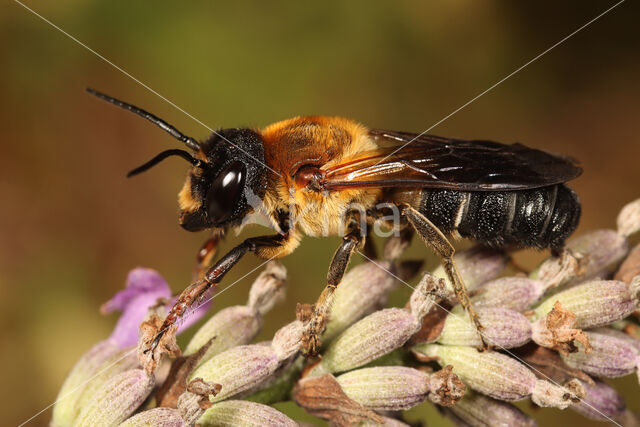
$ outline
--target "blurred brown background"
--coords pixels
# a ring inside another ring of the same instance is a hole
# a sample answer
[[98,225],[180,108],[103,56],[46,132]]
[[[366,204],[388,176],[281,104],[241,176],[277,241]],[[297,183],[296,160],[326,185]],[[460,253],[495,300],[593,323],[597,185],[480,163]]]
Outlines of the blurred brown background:
[[[83,90],[88,85],[150,110],[193,137],[204,138],[209,131],[17,4],[5,1],[0,7],[0,301],[2,386],[0,390],[3,424],[19,424],[53,401],[66,374],[83,352],[109,334],[116,316],[101,317],[96,309],[122,287],[128,270],[139,265],[157,268],[178,292],[188,283],[196,251],[207,235],[186,233],[177,224],[176,195],[184,180],[185,162],[171,161],[135,179],[125,180],[125,173],[161,150],[177,146],[176,141],[143,120],[88,96]],[[613,1],[531,2],[444,0],[431,2],[323,2],[310,8],[292,3],[252,2],[243,5],[159,2],[27,2],[30,7],[213,128],[262,125],[300,114],[344,115],[374,127],[421,132],[615,3]],[[534,147],[565,153],[580,159],[586,172],[572,184],[584,202],[581,230],[613,226],[620,206],[639,196],[640,39],[637,32],[638,3],[629,0],[431,131],[446,136],[518,141]],[[292,319],[296,302],[313,302],[323,287],[327,266],[338,239],[307,239],[298,251],[283,261],[289,271],[290,285],[286,305],[268,316],[261,340]],[[251,277],[216,298],[214,310],[245,301]],[[541,424],[586,422],[571,411],[539,410],[534,413]],[[617,383],[626,388],[627,404],[639,411],[636,380],[627,377]],[[258,264],[257,259],[247,258],[224,280],[228,285]],[[411,411],[410,420],[441,420],[425,405]],[[517,257],[531,267],[546,255],[526,252]],[[415,242],[411,254],[435,258]],[[399,288],[393,300],[402,304],[409,291]],[[31,422],[46,425],[50,411]],[[291,412],[296,418],[310,420],[299,412]],[[243,237],[265,230],[249,229]],[[239,239],[232,235],[225,249]]]

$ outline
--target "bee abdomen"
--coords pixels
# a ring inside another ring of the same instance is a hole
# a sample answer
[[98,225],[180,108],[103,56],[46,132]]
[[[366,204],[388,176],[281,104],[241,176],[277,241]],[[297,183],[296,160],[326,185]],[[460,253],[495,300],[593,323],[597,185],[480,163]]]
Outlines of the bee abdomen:
[[562,248],[566,239],[576,228],[580,215],[580,205],[576,194],[563,184],[529,190],[505,191],[468,192],[447,190],[424,190],[419,210],[445,234],[458,234],[463,237],[473,239],[492,246],[506,246],[529,247],[542,249],[550,247],[556,252]]

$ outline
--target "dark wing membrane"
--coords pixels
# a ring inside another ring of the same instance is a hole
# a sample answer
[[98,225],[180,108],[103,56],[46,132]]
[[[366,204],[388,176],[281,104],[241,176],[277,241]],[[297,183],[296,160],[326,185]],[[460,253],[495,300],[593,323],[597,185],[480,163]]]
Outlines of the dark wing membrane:
[[526,147],[518,143],[508,145],[490,141],[449,139],[435,136],[380,130],[371,130],[370,135],[379,142],[392,144],[388,146],[362,153],[356,158],[325,169],[324,188],[328,190],[348,188],[377,187],[440,188],[467,191],[521,190],[558,184],[578,177],[582,170],[573,159]]

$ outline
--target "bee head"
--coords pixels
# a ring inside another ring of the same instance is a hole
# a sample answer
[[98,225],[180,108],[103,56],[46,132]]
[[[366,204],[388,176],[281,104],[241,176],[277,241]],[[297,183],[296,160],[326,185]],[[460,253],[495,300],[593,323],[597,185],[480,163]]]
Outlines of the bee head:
[[179,196],[180,210],[180,225],[188,231],[196,231],[211,228],[223,231],[232,226],[239,225],[244,217],[248,214],[261,202],[266,190],[267,179],[267,171],[264,165],[264,146],[261,136],[255,131],[248,129],[225,129],[215,133],[200,145],[200,149],[194,157],[198,162],[190,170]]
[[128,177],[144,172],[168,157],[177,156],[187,160],[192,166],[188,173],[185,184],[179,195],[180,211],[180,223],[185,230],[196,231],[210,228],[219,231],[223,231],[232,226],[240,224],[243,218],[260,204],[266,191],[267,179],[263,141],[259,133],[249,129],[227,129],[216,132],[204,142],[199,142],[193,138],[186,136],[170,124],[149,112],[103,93],[88,88],[87,92],[100,99],[147,119],[186,145],[191,151],[176,149],[165,150],[141,166],[129,172]]

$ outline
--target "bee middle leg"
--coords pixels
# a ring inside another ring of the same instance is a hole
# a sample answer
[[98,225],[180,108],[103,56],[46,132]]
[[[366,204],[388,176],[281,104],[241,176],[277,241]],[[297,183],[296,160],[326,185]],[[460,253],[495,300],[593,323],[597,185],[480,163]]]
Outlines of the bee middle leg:
[[196,266],[193,273],[193,281],[198,281],[203,279],[206,272],[212,264],[220,241],[220,236],[213,236],[206,241],[198,252],[196,259]]
[[325,331],[329,314],[335,295],[335,291],[342,279],[350,260],[351,256],[355,251],[363,246],[365,240],[365,236],[360,226],[359,216],[356,214],[348,214],[348,231],[339,247],[333,257],[329,269],[327,279],[327,284],[317,301],[309,320],[306,324],[302,337],[302,351],[306,358],[316,356],[321,344],[319,336]]
[[462,307],[467,311],[478,332],[482,344],[482,349],[487,349],[488,346],[481,332],[483,328],[470,300],[466,287],[458,272],[453,259],[455,249],[439,229],[417,210],[410,206],[406,205],[402,207],[402,213],[427,245],[437,252],[440,255],[444,269],[452,285],[457,298]]

